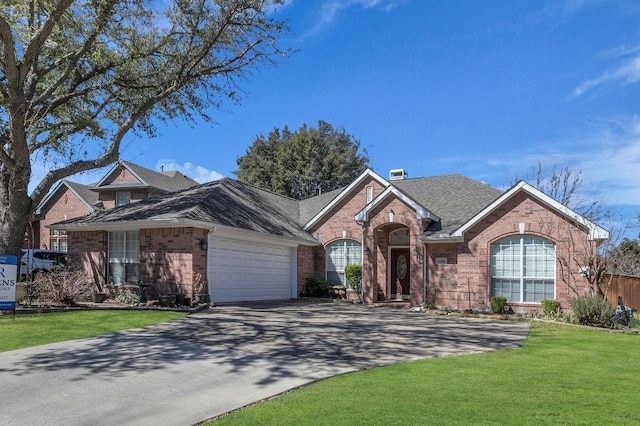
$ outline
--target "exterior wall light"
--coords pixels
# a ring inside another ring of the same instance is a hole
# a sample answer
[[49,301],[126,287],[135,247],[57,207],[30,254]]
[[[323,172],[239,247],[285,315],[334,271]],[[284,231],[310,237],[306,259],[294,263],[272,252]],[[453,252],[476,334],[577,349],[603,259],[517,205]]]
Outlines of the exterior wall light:
[[413,253],[418,262],[421,264],[423,263],[423,254],[421,248],[418,246],[416,246],[413,251]]
[[206,250],[208,245],[207,243],[207,239],[205,238],[203,238],[199,240],[199,246],[202,250]]

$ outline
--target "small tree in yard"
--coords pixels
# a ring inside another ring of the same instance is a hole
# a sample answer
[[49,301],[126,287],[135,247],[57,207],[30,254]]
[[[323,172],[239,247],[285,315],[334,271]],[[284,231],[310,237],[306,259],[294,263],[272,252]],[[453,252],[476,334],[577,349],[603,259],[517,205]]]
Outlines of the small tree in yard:
[[[25,230],[34,210],[56,182],[77,173],[106,166],[118,160],[124,137],[132,131],[155,137],[157,123],[181,118],[194,122],[197,116],[208,121],[207,108],[220,106],[227,100],[234,102],[240,99],[238,84],[261,64],[274,64],[289,53],[278,46],[278,38],[289,30],[285,23],[274,18],[273,9],[284,0],[200,0],[186,1],[100,0],[10,0],[0,5],[0,203],[0,253],[19,255]],[[35,159],[45,162],[50,169],[29,195],[28,188]]]
[[[539,224],[547,235],[554,235],[561,246],[562,250],[557,250],[557,263],[561,279],[575,295],[580,295],[577,287],[578,281],[586,281],[589,287],[589,295],[596,295],[601,298],[605,299],[608,284],[604,279],[604,275],[610,268],[610,255],[612,244],[616,239],[612,234],[597,226],[592,223],[607,221],[611,224],[615,223],[612,212],[602,208],[602,197],[585,194],[583,190],[584,183],[581,171],[567,167],[561,168],[553,166],[549,174],[540,163],[537,168],[525,175],[525,179],[531,180],[536,188],[565,206],[578,213],[581,217],[575,217],[561,225],[554,221]],[[572,232],[576,227],[582,230],[581,237]],[[605,233],[610,238],[604,239]],[[591,223],[585,222],[585,218]]]

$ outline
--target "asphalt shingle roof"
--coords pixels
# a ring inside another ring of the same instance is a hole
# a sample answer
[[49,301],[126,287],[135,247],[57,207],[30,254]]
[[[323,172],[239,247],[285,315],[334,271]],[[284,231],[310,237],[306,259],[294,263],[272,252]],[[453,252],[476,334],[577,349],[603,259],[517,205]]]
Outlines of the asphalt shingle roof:
[[499,197],[503,192],[484,183],[457,174],[449,175],[399,180],[393,180],[389,182],[421,205],[441,218],[441,223],[427,230],[426,234],[439,233],[439,232],[450,233],[456,230]]
[[98,194],[91,190],[92,185],[86,185],[65,180],[64,183],[69,187],[84,201],[88,204],[93,207],[98,201]]
[[299,201],[300,217],[300,225],[303,226],[308,222],[343,191],[345,188],[341,188],[303,200]]
[[113,209],[94,213],[85,217],[61,222],[67,225],[81,225],[104,224],[134,221],[192,220],[232,227],[262,233],[303,240],[312,243],[317,242],[313,237],[301,229],[298,222],[298,206],[295,200],[236,181],[227,178],[193,187],[186,190],[144,200]]
[[111,183],[94,187],[99,190],[117,190],[124,187],[131,188],[137,187],[144,188],[148,187],[153,188],[162,192],[174,192],[183,190],[198,185],[198,182],[181,173],[176,171],[166,172],[157,172],[127,161],[120,161],[120,164],[128,168],[142,180],[140,183],[136,182]]
[[[93,225],[135,221],[170,221],[191,220],[303,240],[309,242],[317,241],[301,228],[340,194],[342,190],[336,190],[301,201],[296,200],[237,181],[226,178],[221,180],[196,186],[180,191],[144,200],[114,209],[93,213],[89,216],[63,222],[68,225]],[[440,222],[431,224],[424,235],[450,234],[502,195],[502,191],[460,175],[440,176],[389,181],[391,185],[440,218]]]

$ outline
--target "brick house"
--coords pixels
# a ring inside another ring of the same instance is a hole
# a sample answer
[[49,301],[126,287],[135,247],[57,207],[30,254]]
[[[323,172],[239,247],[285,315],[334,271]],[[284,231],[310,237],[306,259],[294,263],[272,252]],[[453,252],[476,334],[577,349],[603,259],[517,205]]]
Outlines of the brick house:
[[30,228],[27,232],[27,238],[26,247],[66,251],[68,250],[68,238],[65,230],[50,229],[48,225],[65,220],[86,216],[97,210],[109,209],[121,205],[185,189],[199,184],[190,178],[176,171],[157,172],[126,161],[118,161],[96,185],[85,185],[65,180],[61,181],[47,196],[40,204],[35,212],[35,220],[30,223]]
[[52,225],[51,229],[67,230],[72,248],[68,253],[71,264],[88,272],[99,283],[116,286],[122,283],[171,284],[172,288],[189,296],[201,276],[214,303],[295,298],[304,290],[305,279],[315,275],[326,279],[328,284],[345,284],[344,266],[355,263],[363,265],[363,302],[369,304],[382,300],[404,300],[413,306],[428,305],[458,309],[486,310],[493,295],[505,296],[515,311],[539,310],[543,298],[557,298],[566,308],[572,296],[589,293],[589,284],[582,273],[599,242],[607,238],[609,233],[522,181],[505,192],[459,175],[408,179],[402,170],[393,171],[388,180],[368,169],[346,188],[298,202],[227,178],[156,198]]

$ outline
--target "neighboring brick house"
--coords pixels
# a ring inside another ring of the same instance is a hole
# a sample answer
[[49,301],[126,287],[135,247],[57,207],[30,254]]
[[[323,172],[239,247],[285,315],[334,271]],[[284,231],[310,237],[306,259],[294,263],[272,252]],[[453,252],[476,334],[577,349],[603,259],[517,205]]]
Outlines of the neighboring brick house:
[[539,310],[542,298],[556,298],[567,308],[572,296],[589,293],[589,285],[582,273],[600,241],[607,239],[609,233],[522,181],[505,192],[459,175],[408,179],[403,171],[395,171],[388,180],[368,169],[346,188],[298,202],[227,178],[171,194],[53,225],[52,229],[68,229],[71,246],[69,257],[71,264],[89,271],[97,282],[109,284],[145,282],[157,286],[167,282],[177,291],[190,295],[198,275],[206,278],[207,289],[214,302],[296,298],[302,292],[306,278],[320,275],[330,284],[345,284],[345,265],[363,264],[363,302],[369,304],[382,300],[404,300],[413,306],[428,305],[458,309],[488,310],[492,295],[506,296],[512,309],[519,311]]
[[85,185],[65,180],[61,181],[47,196],[37,208],[35,214],[36,220],[30,223],[30,228],[27,232],[27,247],[56,250],[67,251],[68,247],[68,240],[65,229],[49,229],[49,225],[66,220],[85,216],[97,210],[109,209],[121,205],[185,189],[198,184],[196,181],[176,171],[164,172],[156,172],[126,161],[118,161],[96,185]]

